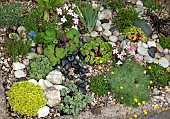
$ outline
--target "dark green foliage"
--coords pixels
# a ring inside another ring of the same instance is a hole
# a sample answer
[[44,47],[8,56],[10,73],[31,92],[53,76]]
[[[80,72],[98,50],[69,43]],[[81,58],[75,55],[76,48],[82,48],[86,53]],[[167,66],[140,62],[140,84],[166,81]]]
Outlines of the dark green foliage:
[[108,80],[105,80],[103,76],[93,76],[95,77],[91,77],[90,80],[90,85],[89,89],[99,96],[104,96],[106,93],[107,95],[107,93],[109,90],[109,85],[107,81]]
[[23,13],[24,9],[22,7],[21,3],[11,3],[13,2],[6,4],[2,4],[2,7],[0,9],[0,26],[11,27],[20,25],[24,12]]
[[105,63],[109,61],[112,57],[112,53],[111,46],[108,42],[105,42],[100,39],[95,40],[94,38],[91,38],[84,46],[80,48],[80,50],[82,54],[82,55],[86,57],[85,60],[86,62],[90,62],[90,64],[96,63],[97,64],[101,63]]
[[146,72],[149,76],[150,74],[151,79],[153,82],[153,83],[149,85],[153,86],[157,86],[158,88],[161,87],[163,88],[168,85],[168,83],[170,80],[170,73],[164,68],[158,64],[152,63],[148,64],[146,67],[146,71],[148,72]]
[[163,8],[163,7],[159,2],[158,0],[146,0],[143,2],[144,6],[148,8],[147,11],[150,12],[151,12],[157,9],[159,10]]
[[48,58],[44,56],[39,55],[37,56],[33,59],[30,61],[30,64],[28,68],[28,73],[30,77],[37,80],[42,79],[44,79],[46,76],[47,75],[51,72],[49,71],[52,71],[52,66]]
[[[138,106],[142,101],[146,101],[149,100],[149,92],[150,92],[148,88],[149,82],[150,80],[148,75],[144,74],[144,67],[143,67],[138,63],[134,61],[132,61],[126,60],[122,66],[118,66],[113,70],[114,72],[107,75],[107,79],[109,82],[111,86],[111,89],[115,96],[117,100],[118,101],[125,104],[125,105]],[[137,101],[133,101],[136,99],[137,99]]]
[[126,28],[127,27],[131,27],[129,26],[133,25],[133,23],[137,20],[141,20],[138,18],[138,14],[133,8],[129,7],[124,8],[120,9],[116,16],[115,16],[113,20],[114,20],[114,24],[115,23],[117,27],[121,28],[122,30]]
[[122,10],[120,9],[125,8],[125,3],[121,0],[113,0],[115,1],[111,1],[106,4],[107,5],[114,11],[119,12],[119,10]]
[[90,103],[92,101],[92,97],[90,96],[84,95],[79,91],[78,90],[76,87],[76,85],[72,82],[68,81],[70,82],[66,82],[65,86],[68,87],[61,90],[61,95],[64,99],[62,103],[61,103],[57,106],[57,110],[61,111],[67,114],[74,115],[74,116],[78,114],[80,110],[81,110],[87,106],[87,103]]
[[38,112],[38,110],[46,105],[46,100],[43,96],[43,92],[42,88],[38,85],[36,85],[30,82],[26,81],[21,81],[23,82],[18,82],[13,85],[8,92],[8,100],[12,110],[22,115],[33,116],[37,116]]
[[26,56],[29,51],[30,47],[31,47],[30,45],[32,41],[31,40],[27,40],[25,41],[22,35],[21,36],[22,32],[19,37],[17,34],[13,33],[12,32],[12,37],[11,39],[7,39],[5,40],[5,44],[6,50],[9,55],[13,60],[14,62],[18,59],[16,57],[19,55]]
[[164,48],[166,48],[170,49],[170,37],[161,37],[159,40],[160,45]]

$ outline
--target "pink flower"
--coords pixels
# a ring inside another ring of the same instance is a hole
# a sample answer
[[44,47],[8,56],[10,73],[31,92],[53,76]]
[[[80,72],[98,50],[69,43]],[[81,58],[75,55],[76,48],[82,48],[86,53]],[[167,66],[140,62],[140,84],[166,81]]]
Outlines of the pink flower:
[[125,50],[121,51],[121,55],[124,55],[122,56],[126,55],[125,51],[123,51]]
[[73,9],[77,6],[75,4],[72,4],[72,9]]
[[113,54],[117,54],[118,53],[118,49],[117,48],[113,50]]
[[134,52],[136,50],[131,46],[127,46],[126,44],[126,50],[129,52]]
[[141,56],[138,54],[135,55],[135,60],[139,62],[143,60],[142,56]]
[[72,16],[73,14],[73,10],[71,9],[69,9],[67,14]]
[[62,15],[62,9],[61,8],[57,8],[57,13],[58,15]]
[[58,21],[57,25],[61,25],[63,23],[59,22]]
[[64,24],[67,20],[64,15],[61,19],[61,20]]
[[125,61],[124,55],[120,54],[117,54],[118,58],[123,61],[124,59]]
[[75,18],[78,18],[78,14],[74,13],[73,14],[72,16]]
[[79,19],[75,19],[77,18],[73,19],[72,19],[74,24],[78,24]]

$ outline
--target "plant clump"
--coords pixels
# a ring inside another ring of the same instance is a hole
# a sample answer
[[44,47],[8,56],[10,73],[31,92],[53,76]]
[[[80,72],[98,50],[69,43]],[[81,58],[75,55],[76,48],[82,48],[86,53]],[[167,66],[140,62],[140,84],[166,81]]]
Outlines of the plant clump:
[[118,66],[114,69],[114,73],[113,71],[107,75],[107,81],[108,79],[110,86],[111,84],[111,90],[114,94],[117,100],[118,101],[126,105],[127,105],[136,106],[134,107],[140,106],[142,101],[146,101],[150,99],[149,95],[149,91],[150,92],[148,88],[149,82],[149,76],[145,74],[144,73],[144,67],[143,67],[138,63],[135,61],[131,61],[127,60],[121,65],[123,66]]
[[90,64],[97,63],[95,64],[105,63],[109,61],[112,57],[112,53],[111,46],[108,42],[105,42],[100,39],[96,39],[96,40],[93,38],[91,38],[85,45],[80,48],[80,50],[83,56],[85,56],[85,60],[86,62],[90,62]]
[[146,68],[146,72],[149,76],[150,74],[151,80],[152,83],[149,84],[152,86],[157,86],[158,88],[162,87],[163,88],[168,85],[168,83],[170,80],[170,73],[168,71],[158,64],[152,63],[151,63],[147,65]]
[[159,42],[160,44],[163,48],[167,48],[170,49],[170,38],[168,37],[161,37],[159,41],[161,42]]
[[107,81],[108,80],[105,80],[103,76],[93,76],[95,77],[91,77],[90,80],[90,84],[89,89],[99,96],[104,96],[106,93],[107,95],[107,93],[109,89],[109,85]]
[[46,105],[46,100],[43,96],[43,91],[39,85],[36,85],[30,82],[26,81],[21,81],[23,82],[18,82],[13,85],[8,92],[8,100],[12,110],[22,115],[33,116],[37,116],[38,112],[38,110]]
[[49,71],[52,71],[52,66],[48,58],[44,56],[39,55],[37,56],[30,61],[30,64],[28,68],[28,73],[30,77],[37,80],[42,79],[44,79],[46,76],[47,75],[51,72]]
[[87,106],[87,104],[91,102],[92,101],[92,97],[90,96],[84,95],[79,91],[78,90],[76,86],[73,82],[69,81],[64,85],[68,88],[63,88],[61,91],[61,95],[63,98],[63,102],[58,105],[57,108],[58,110],[63,112],[64,113],[72,115],[74,115],[74,116],[78,114],[80,110],[81,110]]
[[135,42],[140,40],[144,42],[148,41],[147,40],[147,38],[144,33],[141,29],[142,28],[138,28],[134,26],[130,26],[132,27],[126,27],[128,28],[124,29],[124,33],[126,38],[132,41],[136,41]]

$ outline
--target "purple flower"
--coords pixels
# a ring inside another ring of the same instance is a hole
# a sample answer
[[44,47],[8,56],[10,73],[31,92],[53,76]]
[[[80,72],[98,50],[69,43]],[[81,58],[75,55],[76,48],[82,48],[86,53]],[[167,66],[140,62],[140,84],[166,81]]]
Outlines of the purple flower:
[[35,32],[31,30],[29,33],[30,36],[35,37],[36,37],[36,33]]
[[142,56],[141,56],[138,54],[135,55],[135,60],[139,62],[143,60]]

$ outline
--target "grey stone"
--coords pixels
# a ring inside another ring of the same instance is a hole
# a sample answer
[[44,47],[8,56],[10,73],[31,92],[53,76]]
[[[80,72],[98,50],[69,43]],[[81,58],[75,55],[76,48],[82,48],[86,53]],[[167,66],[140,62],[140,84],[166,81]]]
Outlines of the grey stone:
[[53,85],[50,81],[46,80],[44,80],[44,85],[49,88],[50,87],[54,86]]
[[112,42],[117,42],[118,40],[118,38],[117,37],[112,35],[112,36],[109,37],[109,40]]
[[38,83],[41,87],[44,91],[47,87],[44,83],[44,79],[40,79]]
[[159,64],[163,67],[166,68],[169,66],[169,62],[166,58],[162,57],[160,60]]
[[37,49],[37,53],[41,55],[44,53],[42,46],[38,46]]
[[156,45],[155,41],[149,41],[147,42],[148,46],[149,47],[156,47]]
[[23,26],[19,26],[17,29],[17,31],[20,35],[21,32],[25,32],[26,30],[27,29]]
[[25,65],[19,62],[14,62],[13,65],[13,70],[18,70],[26,68],[25,67]]
[[94,38],[100,35],[97,33],[99,32],[93,31],[90,33],[91,37],[95,37]]
[[122,34],[121,33],[118,37],[119,42],[120,41],[123,41],[124,39],[124,35]]
[[109,30],[110,28],[110,24],[108,23],[104,23],[100,26],[102,26],[104,30]]
[[27,57],[25,58],[32,59],[38,54],[34,53],[28,53]]
[[22,70],[18,70],[14,72],[15,77],[18,78],[26,77],[26,75]]
[[142,47],[138,47],[137,50],[138,53],[142,55],[147,55],[148,53],[148,49]]
[[59,71],[55,70],[51,72],[46,76],[46,79],[54,84],[61,84],[62,83],[63,77],[62,73]]
[[103,35],[107,36],[111,36],[112,33],[108,30],[105,30],[103,33]]
[[31,79],[27,81],[30,82],[36,85],[38,85],[38,84],[37,80],[33,79]]

